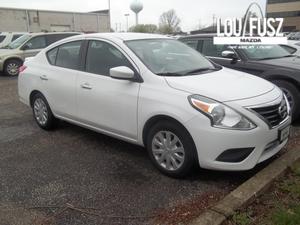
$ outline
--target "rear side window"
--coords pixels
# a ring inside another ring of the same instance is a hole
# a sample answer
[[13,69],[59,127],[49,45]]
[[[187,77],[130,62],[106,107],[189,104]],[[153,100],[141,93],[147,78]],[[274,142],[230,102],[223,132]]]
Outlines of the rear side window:
[[198,40],[182,40],[184,43],[196,50],[198,49]]
[[57,55],[58,49],[59,48],[55,48],[53,49],[49,51],[48,50],[47,56],[48,60],[51,65],[55,65]]
[[6,36],[4,35],[0,35],[0,43],[4,40]]
[[22,36],[22,34],[15,34],[17,35],[13,35],[12,40],[13,41]]
[[129,67],[133,70],[134,70],[131,64],[123,54],[116,48],[112,45],[105,42],[99,41],[90,41],[89,43],[87,55],[86,60],[86,71],[92,73],[107,76],[109,76],[109,70],[114,67],[123,66]]
[[[67,43],[62,45],[58,47],[58,50],[55,54],[55,49],[52,50],[48,52],[48,59],[50,63],[54,61],[55,55],[56,55],[55,65],[61,67],[77,70],[79,69],[80,61],[80,55],[81,41],[75,41],[73,42]],[[52,58],[51,60],[51,56],[53,56]]]

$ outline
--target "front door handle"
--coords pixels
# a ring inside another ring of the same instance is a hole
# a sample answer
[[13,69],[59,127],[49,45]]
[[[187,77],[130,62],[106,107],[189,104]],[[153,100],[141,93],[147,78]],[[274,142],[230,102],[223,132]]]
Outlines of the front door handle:
[[81,84],[81,88],[91,90],[92,88],[92,86],[88,83],[83,83],[85,84]]
[[44,75],[40,76],[41,81],[42,80],[46,80],[44,81],[48,80],[47,76],[45,75]]

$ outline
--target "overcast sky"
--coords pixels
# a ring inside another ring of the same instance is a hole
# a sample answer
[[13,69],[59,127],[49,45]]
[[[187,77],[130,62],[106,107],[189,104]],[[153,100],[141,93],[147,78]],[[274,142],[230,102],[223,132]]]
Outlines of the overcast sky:
[[[213,15],[220,18],[235,17],[241,17],[245,12],[249,4],[254,0],[141,0],[145,6],[139,17],[139,23],[146,23],[159,24],[159,16],[165,11],[171,9],[175,9],[182,22],[181,22],[182,31],[188,31],[198,29],[200,23],[203,26],[212,24],[213,19]],[[99,10],[108,8],[108,0],[0,0],[0,7],[6,7],[27,8],[53,10],[58,10],[84,12]],[[129,22],[129,26],[134,25],[135,21],[133,12],[130,11],[129,6],[132,0],[111,0],[112,28],[116,29],[116,22],[118,25],[118,29],[120,29],[120,24],[122,30],[126,30],[126,18],[123,14],[130,13]],[[262,7],[263,11],[265,11],[266,0],[256,0],[255,2],[259,3]]]

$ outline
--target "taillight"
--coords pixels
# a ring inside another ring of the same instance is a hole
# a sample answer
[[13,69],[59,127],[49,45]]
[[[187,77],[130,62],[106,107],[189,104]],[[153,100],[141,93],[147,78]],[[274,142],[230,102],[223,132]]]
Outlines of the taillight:
[[19,67],[19,73],[23,72],[27,67],[28,66],[23,65]]

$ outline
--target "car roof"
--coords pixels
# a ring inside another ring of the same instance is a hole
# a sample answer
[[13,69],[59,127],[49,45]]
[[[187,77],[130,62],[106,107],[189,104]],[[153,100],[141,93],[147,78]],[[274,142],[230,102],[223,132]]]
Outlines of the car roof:
[[107,39],[114,38],[119,39],[123,41],[135,40],[146,39],[159,39],[163,38],[170,39],[169,37],[162,35],[157,34],[135,33],[94,33],[92,34],[86,34],[81,36],[81,37],[96,38],[103,38]]
[[39,32],[37,33],[25,33],[28,34],[33,37],[34,36],[46,35],[61,34],[82,34],[78,32]]
[[218,35],[215,33],[206,33],[204,34],[196,34],[183,36],[178,39],[192,38],[207,37],[214,37]]

